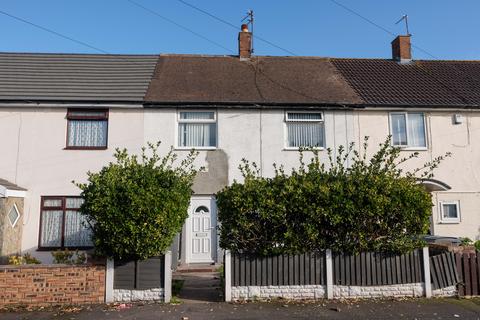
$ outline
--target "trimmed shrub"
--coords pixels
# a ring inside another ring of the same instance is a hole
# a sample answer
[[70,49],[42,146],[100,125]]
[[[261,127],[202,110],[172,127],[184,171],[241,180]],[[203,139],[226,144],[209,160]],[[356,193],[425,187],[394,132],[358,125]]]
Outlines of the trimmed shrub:
[[80,210],[85,215],[93,231],[93,238],[96,254],[121,259],[143,260],[163,253],[171,244],[175,235],[180,231],[183,224],[188,215],[187,211],[192,193],[191,187],[197,171],[192,164],[198,152],[193,151],[182,161],[176,166],[177,156],[171,148],[169,153],[161,158],[157,153],[159,144],[149,144],[150,157],[143,147],[140,159],[135,155],[129,155],[125,149],[121,150],[117,149],[115,154],[116,162],[106,166],[97,173],[88,172],[88,183],[82,184],[77,184],[82,191],[81,195],[84,200]]
[[361,156],[352,143],[347,149],[340,147],[334,159],[332,150],[327,150],[329,157],[329,165],[320,162],[318,150],[307,150],[314,153],[312,159],[307,165],[303,159],[304,150],[300,154],[300,167],[287,174],[282,167],[275,169],[275,176],[271,178],[261,177],[255,165],[244,160],[240,168],[244,179],[243,183],[235,182],[217,194],[218,215],[220,223],[220,243],[223,248],[235,251],[265,255],[286,253],[291,254],[327,249],[352,253],[362,251],[406,252],[424,244],[417,236],[427,233],[432,204],[431,195],[418,183],[419,179],[431,178],[434,170],[444,157],[439,157],[412,172],[403,172],[399,165],[419,155],[414,153],[405,158],[400,158],[400,149],[392,146],[389,138],[370,159],[366,159],[368,138],[366,138]]

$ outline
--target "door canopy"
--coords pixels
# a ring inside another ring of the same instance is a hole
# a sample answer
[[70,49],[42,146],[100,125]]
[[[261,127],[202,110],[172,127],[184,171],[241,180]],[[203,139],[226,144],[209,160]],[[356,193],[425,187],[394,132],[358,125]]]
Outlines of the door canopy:
[[447,191],[451,189],[451,187],[445,183],[441,181],[433,179],[421,179],[420,178],[419,183],[423,185],[428,192],[445,191]]

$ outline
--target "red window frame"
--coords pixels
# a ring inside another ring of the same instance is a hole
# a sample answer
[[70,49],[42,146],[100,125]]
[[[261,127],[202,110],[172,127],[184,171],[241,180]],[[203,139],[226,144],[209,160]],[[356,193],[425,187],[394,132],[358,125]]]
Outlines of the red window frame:
[[[79,212],[79,208],[66,208],[66,198],[82,198],[79,196],[41,196],[40,217],[39,231],[38,242],[38,251],[46,251],[64,249],[72,249],[85,250],[93,248],[93,246],[64,246],[65,226],[66,211],[75,211]],[[62,211],[61,241],[60,246],[56,247],[50,247],[42,246],[41,242],[43,217],[43,210],[55,210]],[[59,200],[62,202],[61,206],[56,207],[48,206],[44,205],[45,200]]]
[[[72,150],[104,150],[108,148],[108,129],[109,109],[68,109],[66,117],[67,120],[66,145],[65,149]],[[69,146],[69,123],[71,120],[90,121],[94,120],[101,121],[106,121],[107,128],[106,145],[104,146]],[[97,112],[103,114],[89,116],[87,115],[76,115],[75,112]]]

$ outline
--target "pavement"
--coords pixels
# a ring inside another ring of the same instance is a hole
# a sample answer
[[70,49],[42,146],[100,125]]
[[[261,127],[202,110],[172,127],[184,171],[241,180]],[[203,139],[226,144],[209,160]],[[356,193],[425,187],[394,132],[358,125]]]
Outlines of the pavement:
[[480,319],[480,298],[468,299],[457,299],[453,298],[435,299],[372,300],[344,301],[321,300],[305,302],[295,302],[284,300],[277,300],[261,302],[235,303],[228,303],[222,302],[222,292],[219,274],[210,272],[182,272],[174,274],[174,280],[183,285],[173,298],[170,304],[153,303],[119,304],[103,305],[54,307],[31,310],[18,309],[9,311],[0,311],[0,320],[27,319],[37,320],[50,319],[86,320],[109,319],[139,320],[144,319],[204,320],[217,319],[272,319],[276,320],[297,319],[470,319]]
[[156,304],[112,305],[108,306],[102,305],[81,308],[73,307],[39,311],[21,312],[0,312],[0,320],[25,319],[39,320],[48,319],[88,320],[99,319],[123,319],[128,320],[155,319],[196,320],[219,319],[273,319],[277,320],[296,319],[480,319],[480,299],[449,299],[415,299],[399,301],[356,301],[344,302],[318,301],[306,303],[294,303],[285,301],[263,302],[255,302],[239,304],[229,303],[182,303],[177,305],[167,304]]

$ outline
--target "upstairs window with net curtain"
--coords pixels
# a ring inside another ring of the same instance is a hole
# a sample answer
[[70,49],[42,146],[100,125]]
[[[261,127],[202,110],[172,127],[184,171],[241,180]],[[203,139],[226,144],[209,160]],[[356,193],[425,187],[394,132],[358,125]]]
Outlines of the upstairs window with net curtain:
[[39,249],[52,250],[62,248],[71,248],[84,249],[94,247],[91,239],[92,233],[86,219],[79,210],[80,207],[84,200],[79,197],[42,197],[41,202],[40,232]]
[[392,144],[395,146],[407,148],[426,148],[426,134],[424,117],[424,113],[396,112],[390,114],[390,133],[392,136]]
[[296,148],[305,147],[322,148],[325,146],[324,121],[322,112],[287,112],[286,115],[287,141],[287,148]]
[[108,122],[108,110],[69,110],[67,114],[68,127],[67,138],[67,149],[107,149]]
[[216,113],[213,111],[179,111],[178,128],[178,146],[182,148],[215,148],[217,145],[217,132]]

